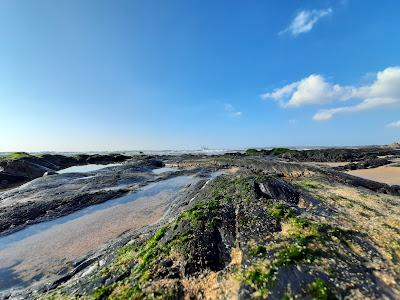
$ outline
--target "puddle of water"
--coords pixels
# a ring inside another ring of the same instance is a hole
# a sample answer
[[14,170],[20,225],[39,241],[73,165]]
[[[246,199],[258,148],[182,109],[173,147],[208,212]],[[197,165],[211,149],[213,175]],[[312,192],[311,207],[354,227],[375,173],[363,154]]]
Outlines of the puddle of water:
[[59,218],[53,220],[31,225],[12,234],[0,237],[0,250],[10,245],[11,244],[50,228],[56,225],[62,224],[71,221],[100,210],[107,209],[120,204],[126,204],[142,197],[148,197],[153,196],[163,191],[175,191],[183,187],[192,181],[192,176],[179,176],[163,181],[152,183],[144,187],[139,191],[122,197],[110,200],[100,204],[93,205]]
[[[15,288],[26,287],[37,282],[50,280],[67,267],[71,261],[99,248],[125,231],[138,229],[156,222],[163,216],[171,201],[184,186],[197,180],[194,176],[179,176],[147,185],[137,192],[96,205],[91,206],[51,221],[35,224],[7,236],[0,237],[0,292]],[[223,170],[210,173],[209,178],[212,179],[226,172]],[[176,169],[166,167],[157,169],[162,172],[176,171]]]
[[114,164],[91,164],[78,166],[74,166],[60,170],[56,173],[62,174],[67,173],[83,173],[96,171],[107,167],[117,166],[121,164]]
[[4,237],[0,237],[0,291],[18,287],[25,287],[37,281],[51,278],[67,265],[66,263],[102,246],[108,241],[118,236],[127,230],[137,229],[155,222],[162,216],[170,201],[183,187],[196,180],[191,176],[180,176],[170,179],[150,184],[138,192],[83,209],[66,216],[50,221],[32,225],[24,229]]
[[152,170],[153,173],[159,175],[157,174],[162,174],[168,172],[175,172],[179,170],[177,168],[169,167],[161,167],[163,168],[159,168]]
[[138,192],[104,202],[99,204],[93,205],[59,218],[53,220],[31,225],[12,234],[0,237],[0,250],[16,242],[32,236],[52,227],[58,225],[71,221],[100,210],[107,209],[120,204],[126,204],[143,197],[150,197],[167,190],[170,191],[178,190],[191,182],[192,178],[191,176],[179,176],[158,182],[152,183],[144,187]]

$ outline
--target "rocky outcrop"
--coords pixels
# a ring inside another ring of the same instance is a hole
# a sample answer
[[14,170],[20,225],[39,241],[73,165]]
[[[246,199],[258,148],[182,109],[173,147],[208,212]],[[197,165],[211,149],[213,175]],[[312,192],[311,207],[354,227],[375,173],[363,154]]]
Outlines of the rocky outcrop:
[[392,163],[391,161],[385,158],[373,158],[371,159],[367,159],[363,161],[352,163],[347,164],[343,166],[334,167],[333,169],[341,171],[355,170],[360,169],[365,169],[374,168],[390,164]]
[[177,162],[177,166],[185,168],[203,167],[215,167],[220,168],[239,167],[255,173],[266,175],[287,176],[291,177],[306,176],[314,174],[316,169],[315,167],[306,165],[299,163],[294,163],[276,160],[277,159],[266,159],[257,157],[247,158],[249,157],[239,158],[228,157],[224,156],[225,157],[217,157],[197,159],[193,159],[181,160]]
[[42,176],[47,172],[54,172],[74,165],[97,164],[107,164],[125,161],[132,158],[132,157],[119,154],[96,155],[85,155],[87,154],[72,156],[68,156],[52,154],[45,154],[37,156],[26,154],[26,155],[16,159],[7,159],[7,157],[0,160],[0,189],[9,188]]
[[132,158],[132,157],[120,154],[103,154],[105,155],[99,154],[88,155],[86,154],[79,154],[81,155],[74,156],[74,157],[78,163],[79,164],[108,164],[122,162]]
[[332,148],[326,149],[320,149],[310,150],[294,151],[286,152],[279,156],[283,158],[290,161],[309,162],[351,162],[369,159],[375,159],[379,156],[394,155],[400,155],[400,152],[397,150],[389,148],[383,148],[377,147],[375,148],[369,148],[347,149],[349,148],[341,149]]
[[21,182],[27,181],[35,178],[40,177],[46,172],[50,170],[55,170],[52,168],[56,168],[56,166],[47,162],[42,164],[39,159],[21,158],[23,159],[0,161],[1,170],[0,175],[1,187],[5,188],[10,186],[11,183],[18,183],[18,180],[8,182],[8,178],[11,177],[19,178]]
[[319,174],[323,175],[328,180],[332,182],[336,182],[350,185],[352,186],[365,188],[372,191],[396,196],[400,196],[400,186],[396,185],[390,185],[362,178],[328,168],[324,168],[309,164],[295,163],[261,159],[255,158],[239,159],[241,160],[228,159],[222,158],[224,159],[217,159],[214,163],[222,167],[238,166],[255,173],[267,175],[272,175],[284,177],[292,177],[311,176]]
[[[309,203],[300,203],[300,198],[307,202],[304,192],[280,178],[255,174],[245,175],[239,176],[221,176],[200,188],[194,197],[187,197],[188,201],[181,202],[184,207],[175,215],[169,215],[164,223],[148,231],[135,234],[125,246],[113,250],[100,258],[103,264],[91,264],[84,270],[59,286],[54,286],[44,296],[52,299],[65,298],[120,299],[254,299],[284,299],[291,297],[298,299],[384,298],[395,299],[398,292],[393,281],[383,281],[378,277],[377,266],[386,265],[385,276],[394,280],[394,268],[364,234],[338,227],[336,215],[321,218],[316,211],[309,211],[305,208]],[[326,205],[323,200],[312,198],[313,204]],[[43,289],[39,294],[31,294],[36,297],[43,296]]]

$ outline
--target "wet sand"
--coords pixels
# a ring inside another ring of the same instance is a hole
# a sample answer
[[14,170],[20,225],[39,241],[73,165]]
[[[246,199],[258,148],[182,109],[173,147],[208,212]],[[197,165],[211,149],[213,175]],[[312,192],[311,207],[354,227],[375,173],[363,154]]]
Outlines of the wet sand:
[[348,171],[347,173],[356,176],[388,184],[393,185],[400,185],[400,167],[384,166],[375,168],[368,169],[364,169]]

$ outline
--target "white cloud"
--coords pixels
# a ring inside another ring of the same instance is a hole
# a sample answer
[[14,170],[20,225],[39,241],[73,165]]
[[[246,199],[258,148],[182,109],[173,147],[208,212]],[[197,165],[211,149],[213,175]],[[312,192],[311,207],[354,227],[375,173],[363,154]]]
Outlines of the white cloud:
[[226,113],[228,113],[229,116],[234,117],[240,117],[242,116],[242,112],[241,111],[237,111],[232,104],[226,103],[228,104],[224,104],[224,109]]
[[311,75],[301,80],[277,89],[272,92],[261,95],[261,98],[265,100],[271,99],[280,103],[283,108],[292,107],[297,107],[305,105],[316,104],[320,105],[339,101],[342,102],[351,99],[358,99],[360,103],[349,106],[343,106],[321,110],[314,115],[313,119],[317,121],[328,120],[337,114],[357,112],[376,108],[400,105],[400,67],[389,67],[377,73],[374,82],[370,85],[358,87],[352,86],[343,86],[327,82],[322,75]]
[[330,8],[319,10],[304,10],[299,12],[295,17],[289,26],[284,30],[280,32],[280,34],[288,32],[295,36],[304,33],[311,31],[314,26],[321,18],[330,14],[334,11]]
[[326,81],[323,76],[313,74],[299,81],[287,85],[281,88],[276,89],[272,92],[261,95],[261,98],[265,100],[272,99],[279,102],[284,107],[296,107],[307,104],[322,104],[331,102],[338,99],[346,100],[352,97],[352,87],[343,87],[336,84],[334,85],[327,82]]
[[400,120],[396,121],[390,123],[385,126],[395,128],[400,128]]

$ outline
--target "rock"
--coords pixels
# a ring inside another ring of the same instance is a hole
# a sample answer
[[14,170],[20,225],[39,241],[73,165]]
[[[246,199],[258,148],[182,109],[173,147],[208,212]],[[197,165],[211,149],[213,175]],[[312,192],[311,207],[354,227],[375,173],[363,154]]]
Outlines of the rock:
[[95,155],[86,155],[68,156],[53,154],[42,154],[44,155],[36,156],[30,155],[15,159],[4,159],[0,160],[0,182],[7,179],[7,183],[0,184],[0,189],[7,188],[41,177],[47,172],[50,172],[45,176],[56,174],[55,171],[76,165],[83,165],[91,163],[96,164],[106,164],[125,161],[131,158],[131,157],[119,154]]
[[97,154],[93,155],[87,156],[86,161],[86,163],[93,164],[105,164],[114,163],[123,162],[131,158],[132,157],[120,154],[108,154],[104,155]]
[[57,172],[53,171],[48,171],[43,174],[44,177],[57,174]]
[[264,197],[268,199],[274,199],[282,201],[290,205],[298,205],[300,193],[292,186],[281,179],[273,177],[269,178],[264,180],[260,182],[256,186],[256,192],[260,197]]
[[29,180],[29,178],[24,176],[14,175],[10,174],[6,172],[0,172],[0,189],[9,188],[17,185],[20,184]]
[[368,148],[357,148],[351,149],[347,148],[341,149],[336,148],[294,151],[284,153],[280,156],[287,160],[293,161],[310,162],[351,162],[364,160],[369,159],[375,159],[379,156],[392,155],[399,155],[399,152],[396,150],[391,148],[373,147]]
[[141,165],[149,167],[153,169],[154,168],[160,168],[165,166],[165,165],[162,160],[156,159],[155,157],[151,156],[147,156],[140,160],[141,164]]
[[389,144],[388,147],[394,149],[400,149],[400,143],[398,142],[394,142],[396,143]]
[[385,158],[371,158],[373,159],[368,159],[358,162],[354,163],[350,163],[346,165],[342,166],[335,167],[334,169],[336,170],[343,171],[350,170],[363,169],[374,168],[390,164],[392,162],[391,161]]
[[160,264],[162,267],[168,268],[172,266],[173,265],[173,261],[170,259],[165,259],[161,261]]

